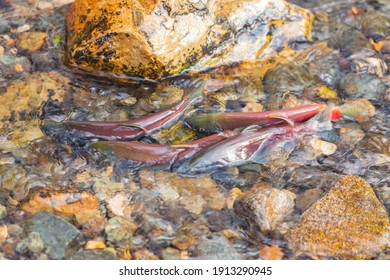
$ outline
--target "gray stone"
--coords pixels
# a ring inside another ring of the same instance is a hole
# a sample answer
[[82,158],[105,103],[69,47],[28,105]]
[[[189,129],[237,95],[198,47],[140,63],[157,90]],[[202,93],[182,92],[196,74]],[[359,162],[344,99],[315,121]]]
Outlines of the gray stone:
[[25,173],[24,169],[23,169],[18,166],[12,165],[7,165],[9,164],[0,166],[0,190],[6,191],[5,192],[14,190],[18,182],[25,174]]
[[39,233],[35,232],[31,232],[26,239],[22,240],[17,246],[15,250],[21,254],[25,254],[25,253],[29,252],[37,254],[43,251],[44,247],[44,244],[42,239]]
[[172,235],[174,233],[174,229],[173,224],[168,221],[153,214],[146,214],[146,213],[141,215],[139,219],[139,223],[141,228],[144,232],[149,232],[153,230],[162,230],[168,234]]
[[115,254],[112,250],[105,249],[103,250],[97,249],[95,250],[83,250],[79,251],[70,257],[71,260],[116,260],[117,258]]
[[77,250],[80,246],[79,240],[82,234],[72,225],[61,218],[50,213],[42,211],[35,214],[22,223],[22,227],[24,228],[24,233],[28,235],[33,232],[39,233],[44,244],[45,251],[51,259],[62,259],[72,254],[74,250]]
[[192,248],[190,248],[191,255],[191,259],[203,259],[224,260],[237,260],[244,259],[244,256],[236,251],[236,250],[232,245],[227,238],[219,234],[213,234],[202,238],[201,241]]
[[338,86],[340,90],[342,90],[345,94],[351,98],[364,98],[370,100],[383,100],[387,90],[388,90],[388,86],[384,82],[383,80],[376,76],[365,73],[361,74],[351,72],[345,76],[341,79]]
[[6,20],[0,18],[0,34],[3,34],[9,32],[11,28],[9,24]]
[[328,46],[335,49],[339,50],[343,56],[349,56],[356,53],[361,52],[372,54],[375,53],[373,46],[369,42],[362,32],[359,31],[348,25],[343,24],[339,25],[337,31],[333,33],[328,42]]
[[16,237],[20,237],[20,236],[23,232],[23,228],[17,224],[11,224],[6,227],[8,227],[8,231],[11,236]]
[[7,211],[6,207],[0,204],[0,219],[3,219],[8,215],[8,211]]
[[165,260],[175,260],[182,259],[182,252],[175,248],[169,247],[165,249],[161,252],[162,259]]
[[105,232],[107,240],[112,243],[117,244],[129,245],[131,241],[134,232],[137,228],[137,225],[131,221],[119,216],[116,216],[107,221],[107,222],[105,226]]
[[35,232],[31,232],[28,237],[27,242],[27,247],[29,250],[30,251],[34,253],[38,253],[42,251],[44,248],[44,243],[39,233]]

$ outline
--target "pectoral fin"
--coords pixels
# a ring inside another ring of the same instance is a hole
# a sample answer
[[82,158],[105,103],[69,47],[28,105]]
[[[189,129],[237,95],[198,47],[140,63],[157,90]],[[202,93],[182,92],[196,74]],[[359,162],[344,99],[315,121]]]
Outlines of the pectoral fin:
[[136,123],[121,123],[119,124],[118,125],[118,126],[131,127],[137,128],[141,130],[146,133],[149,131],[147,130],[143,127]]
[[291,126],[294,126],[295,124],[292,120],[287,117],[283,115],[277,114],[273,114],[275,115],[270,115],[267,117],[271,118],[284,120],[286,122]]

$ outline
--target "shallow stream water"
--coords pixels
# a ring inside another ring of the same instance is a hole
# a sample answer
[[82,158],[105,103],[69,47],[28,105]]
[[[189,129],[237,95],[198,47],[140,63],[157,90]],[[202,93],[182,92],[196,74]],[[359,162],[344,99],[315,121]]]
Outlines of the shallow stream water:
[[[146,115],[164,109],[180,101],[185,91],[199,77],[207,81],[207,95],[201,102],[189,108],[179,122],[139,140],[146,143],[179,144],[206,136],[183,125],[183,118],[202,112],[245,111],[280,108],[289,104],[301,104],[301,97],[290,93],[271,96],[263,74],[246,75],[246,70],[241,69],[170,78],[160,83],[133,83],[113,81],[108,78],[95,77],[67,68],[65,58],[65,16],[69,5],[37,9],[32,1],[10,0],[0,2],[0,99],[5,105],[0,110],[0,227],[6,228],[6,236],[3,241],[0,233],[0,258],[15,259],[95,259],[102,258],[141,259],[268,259],[313,258],[309,255],[297,256],[287,245],[285,234],[313,202],[323,197],[343,175],[356,175],[368,181],[389,215],[390,211],[390,100],[388,87],[389,81],[390,54],[373,54],[385,64],[375,88],[386,86],[388,91],[383,96],[369,95],[373,88],[365,88],[369,83],[358,83],[363,97],[369,99],[376,111],[373,117],[363,122],[345,119],[333,123],[333,129],[305,136],[292,151],[275,149],[265,164],[250,163],[189,176],[174,173],[168,165],[148,166],[89,148],[94,139],[84,138],[67,130],[62,124],[68,120],[124,120]],[[326,50],[317,44],[321,41],[329,42],[342,22],[351,25],[357,30],[356,20],[361,10],[374,9],[387,14],[390,10],[389,1],[291,1],[310,10],[316,15],[312,33],[313,41],[297,43],[291,48],[298,53],[314,47],[317,53]],[[310,55],[297,57],[302,65],[324,75],[314,76],[312,85],[325,85],[337,93],[337,99],[313,97],[313,101],[335,106],[353,98],[345,94],[345,87],[340,88],[340,80],[351,72],[353,59],[344,55],[342,50],[332,55],[326,55],[318,61],[311,60]],[[32,226],[32,231],[24,225],[37,209],[52,212],[65,223],[64,229],[70,236],[73,229],[76,237],[63,241],[64,252],[50,253],[49,248],[59,245],[46,235],[45,224]],[[249,191],[266,186],[289,193],[284,199],[270,196],[266,202],[272,204],[281,203],[281,220],[266,231],[253,218],[261,201]],[[385,249],[374,259],[389,259],[389,250]],[[31,40],[30,46],[38,45],[37,49],[24,49],[22,40]],[[89,241],[97,241],[100,247],[88,247]],[[319,148],[314,146],[313,138],[322,141]],[[290,197],[294,197],[292,210],[288,212]],[[246,198],[240,203],[234,203],[243,193]],[[325,151],[324,143],[329,144],[333,152]],[[75,208],[63,210],[73,202]],[[40,201],[51,197],[49,203]],[[25,39],[22,34],[31,32]]]

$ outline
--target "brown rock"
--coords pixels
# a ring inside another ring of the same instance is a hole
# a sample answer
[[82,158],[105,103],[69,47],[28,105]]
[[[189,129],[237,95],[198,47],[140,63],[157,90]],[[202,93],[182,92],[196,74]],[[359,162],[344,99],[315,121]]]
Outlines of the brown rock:
[[159,260],[158,256],[154,255],[152,252],[145,248],[138,250],[133,253],[133,259],[136,260]]
[[19,38],[16,43],[18,48],[19,48],[30,51],[36,51],[40,50],[45,42],[46,39],[48,34],[44,32],[25,32],[18,34]]
[[279,224],[294,210],[294,204],[295,194],[286,190],[281,190],[261,185],[259,187],[250,189],[249,191],[245,192],[243,196],[237,199],[234,205],[235,211],[246,218],[256,223],[262,231],[267,232],[276,229]]
[[13,239],[10,243],[6,242],[2,244],[1,249],[5,256],[9,258],[13,258],[15,257],[17,253],[16,251],[16,247],[18,243],[14,240]]
[[86,243],[85,248],[87,250],[104,249],[106,248],[106,246],[104,242],[100,240],[90,240]]
[[155,189],[164,200],[171,202],[177,200],[187,210],[192,213],[199,214],[206,208],[217,209],[219,210],[226,206],[226,197],[221,193],[219,188],[215,181],[207,177],[193,178],[187,178],[181,177],[171,172],[158,172],[154,175],[155,181]]
[[299,194],[296,200],[296,206],[299,210],[303,211],[305,210],[316,201],[323,195],[323,192],[321,188],[313,188],[311,189],[305,190],[303,193]]
[[265,246],[261,249],[260,254],[260,258],[264,260],[280,260],[282,259],[284,254],[280,247],[276,245],[272,245],[270,246]]
[[355,120],[360,123],[361,122],[370,121],[375,114],[376,109],[375,108],[371,103],[371,102],[366,99],[358,99],[356,100],[352,100],[346,101],[341,107],[340,105],[340,110],[345,118],[349,118],[350,119]]
[[172,241],[172,245],[176,248],[182,251],[188,250],[188,248],[194,244],[194,239],[190,237],[184,235],[180,235],[182,236],[177,237]]
[[98,236],[103,230],[106,222],[106,218],[102,215],[100,211],[96,209],[92,209],[94,210],[88,210],[75,213],[75,218],[78,224],[81,225],[83,234],[88,237],[92,238]]
[[0,243],[4,242],[7,239],[8,235],[8,230],[6,225],[1,225],[0,228]]
[[112,217],[114,218],[109,219],[104,228],[107,241],[119,245],[125,245],[127,246],[130,242],[133,235],[133,234],[138,227],[139,226],[132,221],[119,216]]
[[309,35],[313,18],[309,11],[280,0],[275,1],[245,0],[241,1],[223,0],[199,2],[183,0],[170,1],[156,0],[142,1],[136,0],[110,1],[76,0],[71,7],[67,17],[67,29],[68,33],[67,54],[70,65],[92,72],[105,72],[121,75],[135,76],[152,79],[159,79],[164,76],[177,74],[186,69],[199,70],[234,62],[263,60],[271,57],[282,48],[284,43],[304,38]]
[[70,217],[77,213],[84,211],[91,210],[98,210],[98,199],[92,194],[86,191],[69,190],[63,191],[39,189],[32,195],[28,201],[21,204],[21,209],[25,211],[29,214],[33,214],[40,211],[45,211],[53,213],[60,216],[65,216]]
[[369,259],[381,252],[385,248],[389,241],[389,219],[385,208],[375,195],[371,187],[366,181],[359,177],[347,175],[340,181],[324,196],[307,209],[286,235],[289,247],[297,254],[305,254],[315,258],[325,259],[329,258],[344,259]]
[[312,138],[310,141],[311,148],[312,148],[316,156],[317,155],[324,155],[328,156],[331,155],[336,152],[338,146],[333,143],[329,142],[316,138]]
[[106,200],[107,204],[107,207],[113,215],[118,216],[124,216],[124,212],[127,207],[128,207],[130,203],[130,199],[129,195],[123,194],[124,193],[119,193],[113,197]]

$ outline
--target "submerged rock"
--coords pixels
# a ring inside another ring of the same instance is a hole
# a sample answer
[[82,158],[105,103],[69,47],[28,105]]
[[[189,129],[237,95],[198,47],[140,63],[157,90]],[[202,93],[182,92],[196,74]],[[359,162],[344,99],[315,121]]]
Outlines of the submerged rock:
[[20,243],[17,245],[16,250],[20,253],[25,253],[29,252],[37,254],[41,252],[44,248],[44,244],[42,239],[39,233],[35,232],[30,232],[27,238],[25,239]]
[[314,258],[327,259],[331,258],[340,259],[369,259],[374,257],[383,250],[389,242],[389,220],[386,209],[378,199],[369,184],[361,178],[351,175],[347,175],[340,181],[323,197],[317,201],[306,210],[286,235],[289,247],[297,254],[305,254]]
[[321,140],[321,139],[316,138],[312,138],[310,141],[310,144],[316,156],[322,155],[326,155],[327,156],[332,154],[336,152],[338,146],[333,143]]
[[51,190],[39,189],[30,197],[28,201],[21,204],[21,209],[25,211],[30,214],[33,214],[40,211],[45,211],[53,213],[60,216],[65,216],[70,217],[78,213],[85,211],[98,209],[98,198],[91,193],[87,191],[82,191],[82,192],[70,189],[58,191],[59,190]]
[[81,237],[81,233],[72,225],[61,218],[47,212],[42,211],[35,214],[25,221],[22,224],[25,234],[28,235],[33,232],[39,234],[44,245],[45,251],[51,259],[62,259],[70,255],[80,247],[79,238]]
[[6,240],[9,235],[7,226],[5,225],[1,225],[0,228],[0,244]]
[[140,230],[146,233],[155,231],[164,232],[168,235],[173,236],[175,231],[174,226],[171,222],[166,220],[159,216],[160,215],[154,214],[143,213],[138,217],[138,221],[140,225]]
[[171,247],[167,247],[169,248],[164,249],[161,254],[163,260],[173,260],[188,259],[188,257],[186,254],[186,252],[182,252],[179,250]]
[[368,40],[364,35],[364,34],[350,26],[344,24],[339,26],[336,32],[329,38],[328,45],[330,47],[340,51],[342,55],[346,57],[359,52],[370,53],[374,53],[375,51],[373,47]]
[[303,192],[297,196],[296,203],[296,207],[302,212],[305,210],[316,201],[323,195],[323,190],[320,188],[311,188],[313,189],[308,189]]
[[75,219],[78,225],[82,226],[82,231],[85,236],[92,238],[98,235],[103,231],[105,223],[106,223],[106,219],[99,210],[95,209],[91,210],[86,210],[79,212],[74,213]]
[[113,1],[75,0],[67,16],[67,29],[68,33],[67,52],[69,65],[91,72],[101,72],[155,79],[159,79],[165,76],[177,74],[186,69],[199,70],[236,62],[263,60],[272,56],[283,49],[286,43],[305,40],[310,33],[313,17],[307,10],[280,0],[272,1],[247,0],[243,1],[220,0],[214,1],[189,1],[185,0],[171,1]]
[[377,75],[378,77],[382,77],[386,75],[388,68],[386,63],[382,58],[374,56],[370,57],[363,57],[354,59],[351,64],[351,70],[357,73],[366,73],[372,75]]
[[222,209],[226,203],[225,198],[215,181],[207,177],[191,178],[187,178],[181,177],[171,172],[157,172],[155,175],[155,189],[165,201],[173,202],[176,201],[184,207],[188,211],[195,214],[199,214],[207,208],[216,209]]
[[154,253],[149,250],[145,248],[142,248],[142,249],[135,251],[132,255],[134,260],[159,260],[159,257],[154,254]]
[[97,249],[95,250],[82,250],[76,253],[69,258],[72,260],[115,260],[118,258],[117,257],[113,251],[109,249],[99,250],[101,249]]
[[353,73],[349,73],[340,80],[338,86],[347,96],[354,98],[364,98],[370,100],[383,100],[384,97],[388,88],[388,87],[379,77],[365,73],[361,74]]
[[116,216],[107,221],[107,222],[105,226],[105,231],[106,237],[108,241],[118,245],[126,245],[130,244],[131,239],[135,230],[137,229],[137,225],[133,222],[124,218],[119,216]]
[[0,190],[5,192],[8,193],[14,190],[17,186],[21,184],[22,181],[24,181],[26,174],[26,172],[21,166],[17,165],[6,164],[0,166]]
[[0,220],[3,219],[8,215],[8,211],[7,211],[6,207],[0,204]]
[[69,80],[57,72],[53,71],[49,72],[36,72],[32,74],[25,75],[19,80],[12,82],[8,87],[5,93],[0,95],[0,121],[0,137],[5,137],[6,140],[0,142],[0,148],[6,150],[20,152],[19,149],[26,146],[32,141],[44,137],[40,128],[41,122],[39,119],[43,105],[48,101],[63,102],[70,90]]
[[264,246],[261,250],[259,254],[261,260],[280,260],[282,259],[284,254],[282,250],[279,246],[275,245],[270,245],[272,246]]
[[243,259],[243,256],[239,253],[237,251],[230,243],[228,239],[222,235],[218,234],[213,234],[201,239],[197,245],[190,249],[191,255],[190,259],[194,259],[229,260],[238,260]]
[[325,100],[332,99],[338,99],[337,92],[323,85],[316,85],[305,88],[305,89],[302,96],[303,99],[310,100],[312,101],[318,98],[321,99]]
[[46,39],[48,35],[46,32],[24,32],[19,35],[19,39],[16,43],[18,48],[29,51],[37,51],[41,49],[44,44]]
[[383,40],[386,35],[390,34],[389,32],[390,24],[390,18],[386,15],[381,12],[375,10],[371,10],[362,15],[359,21],[361,25],[362,30],[365,36],[374,40],[374,41],[378,41]]
[[257,224],[261,231],[266,232],[275,230],[280,223],[293,211],[295,205],[294,200],[296,196],[292,192],[285,190],[279,190],[275,188],[259,186],[261,187],[251,189],[235,202],[234,206],[236,212]]
[[328,47],[326,42],[318,42],[311,47],[297,53],[296,57],[294,57],[293,62],[298,63],[301,65],[305,65],[311,75],[316,78],[320,80],[324,83],[333,87],[338,79],[341,73],[341,69],[339,63],[339,59],[338,52]]
[[267,71],[263,81],[264,85],[264,89],[266,93],[271,94],[282,94],[291,93],[300,96],[305,88],[314,84],[315,83],[314,79],[307,70],[303,67],[292,63],[286,64],[278,64],[273,68]]

